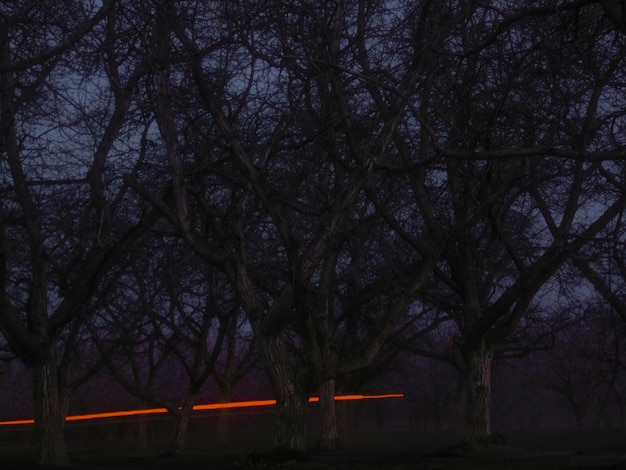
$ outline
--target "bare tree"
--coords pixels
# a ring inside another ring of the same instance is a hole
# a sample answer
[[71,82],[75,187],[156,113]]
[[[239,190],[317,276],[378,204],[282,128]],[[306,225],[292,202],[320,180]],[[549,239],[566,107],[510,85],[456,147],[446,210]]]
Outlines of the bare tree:
[[623,425],[624,413],[622,399],[623,369],[624,359],[622,350],[623,330],[621,322],[616,323],[616,318],[594,305],[592,298],[581,312],[571,312],[572,320],[570,326],[558,333],[555,348],[534,356],[535,368],[532,379],[538,385],[553,391],[572,412],[577,427],[593,424],[589,419],[595,413],[594,423],[598,423],[609,414],[614,414],[616,410],[620,417],[618,422]]
[[[233,401],[233,393],[235,386],[247,376],[260,361],[258,342],[251,329],[244,312],[237,308],[232,310],[227,318],[223,318],[223,327],[225,331],[225,345],[222,349],[222,354],[215,365],[212,375],[220,390],[220,402],[225,403]],[[219,417],[215,435],[218,443],[225,445],[230,442],[231,434],[230,417],[232,409],[224,408],[219,411]],[[234,291],[232,296],[236,298]]]
[[[475,3],[452,6],[425,1],[411,6],[367,1],[324,4],[253,4],[204,7],[203,14],[172,0],[155,4],[151,53],[150,106],[159,130],[158,142],[166,155],[171,181],[165,197],[133,178],[127,182],[161,210],[196,252],[231,279],[260,343],[278,402],[277,447],[302,449],[305,400],[321,383],[368,364],[411,306],[433,268],[439,284],[427,298],[454,317],[459,329],[460,365],[467,383],[469,438],[489,433],[489,371],[496,345],[514,332],[541,287],[586,240],[597,235],[622,209],[620,193],[585,191],[593,181],[618,188],[619,178],[601,162],[621,155],[604,103],[614,102],[620,59],[606,54],[606,23],[576,19],[585,2],[570,2],[561,7],[521,5],[504,9]],[[332,346],[342,317],[337,290],[353,258],[361,271],[362,285],[376,293],[367,300],[387,313],[384,321],[374,315],[377,332],[357,354],[337,355]],[[588,214],[595,204],[603,208],[594,218]],[[395,285],[387,295],[376,287]],[[546,40],[558,36],[563,44]],[[403,254],[393,258],[390,249]]]
[[[128,251],[161,214],[221,286],[219,343],[228,340],[222,384],[226,390],[240,373],[230,362],[243,311],[259,345],[278,404],[276,447],[304,450],[307,398],[323,385],[327,441],[334,446],[332,381],[376,365],[376,358],[395,355],[390,338],[410,337],[416,350],[443,321],[454,320],[457,334],[455,363],[466,381],[468,438],[489,433],[489,367],[499,344],[516,332],[549,279],[576,254],[575,264],[616,309],[623,307],[604,268],[610,264],[580,255],[591,247],[605,254],[600,237],[620,236],[623,205],[624,41],[602,12],[621,28],[617,3],[583,1],[504,4],[347,0],[320,2],[188,2],[163,0],[74,5],[33,2],[5,7],[0,14],[1,161],[0,192],[0,329],[12,351],[33,370],[41,464],[66,463],[62,434],[63,416],[56,371],[63,371],[58,338],[80,337],[82,319],[95,308],[105,309],[106,288],[128,275]],[[163,278],[129,276],[126,294],[150,293],[151,314],[122,319],[109,310],[111,350],[123,350],[124,331],[142,330],[146,348],[157,347],[189,372],[194,391],[220,356],[219,346],[208,353],[201,337],[216,331],[211,315],[190,315],[186,298],[203,298],[198,289]],[[165,310],[154,290],[159,285],[169,296]],[[613,264],[621,269],[619,244],[612,244]],[[157,255],[178,253],[173,246],[156,245]],[[195,394],[190,392],[182,407],[188,411]],[[205,295],[213,293],[210,282],[201,285]]]
[[116,60],[103,63],[98,59],[111,53],[114,46],[102,32],[102,24],[113,20],[115,2],[105,1],[96,6],[90,3],[28,2],[6,6],[0,16],[0,104],[2,168],[2,200],[0,212],[0,328],[10,347],[33,373],[38,462],[43,465],[62,465],[68,462],[63,436],[64,408],[60,401],[58,375],[57,341],[64,330],[84,315],[101,278],[111,270],[120,251],[133,242],[142,232],[136,222],[142,217],[128,211],[124,185],[113,177],[109,160],[120,150],[114,146],[128,137],[125,125],[139,73],[121,78]]
[[[200,392],[211,376],[229,333],[230,323],[237,317],[232,313],[236,307],[235,298],[225,279],[196,259],[186,247],[166,246],[154,241],[135,254],[125,274],[112,282],[106,300],[90,323],[91,334],[113,377],[126,391],[147,403],[164,407],[174,416],[169,453],[177,454],[183,451],[190,417]],[[150,262],[146,262],[144,249],[152,253]]]
[[[355,63],[347,51],[341,51],[341,36],[358,21],[356,9],[349,10],[346,2],[318,7],[273,4],[268,12],[256,15],[255,6],[234,4],[215,10],[214,29],[231,28],[226,39],[207,38],[194,16],[175,2],[160,3],[155,27],[163,41],[158,48],[160,68],[154,72],[153,108],[172,174],[172,204],[136,183],[136,189],[165,213],[195,251],[232,278],[255,333],[259,338],[278,403],[277,448],[302,450],[304,446],[304,417],[308,397],[321,384],[344,372],[365,366],[373,359],[398,318],[405,312],[430,270],[429,257],[415,259],[395,292],[384,300],[387,316],[380,316],[379,329],[361,356],[339,364],[329,352],[332,334],[328,313],[331,287],[346,257],[339,256],[348,234],[355,231],[360,219],[370,217],[363,189],[376,163],[385,159],[391,136],[399,124],[406,102],[426,63],[419,50],[427,34],[423,25],[398,23],[410,33],[415,27],[419,42],[400,53],[407,65],[393,72],[397,80],[392,91],[382,91],[387,108],[371,118],[372,109],[349,84],[358,73],[343,74],[342,69]],[[211,156],[194,147],[199,138],[185,133],[186,125],[196,128],[202,120],[209,130],[200,144],[214,150]],[[190,97],[188,83],[192,83],[196,108],[179,107]],[[272,78],[284,74],[288,85],[284,89]],[[276,36],[273,21],[285,17]],[[283,8],[292,9],[297,16],[283,16]],[[197,110],[196,123],[189,121],[191,109]],[[381,19],[388,6],[374,13]],[[388,283],[398,275],[388,270]],[[259,121],[254,115],[267,117],[267,122]],[[357,34],[368,35],[365,25]],[[321,42],[318,38],[319,27],[324,31]],[[195,187],[194,179],[206,182]],[[179,78],[187,91],[177,86]]]
[[[397,171],[398,190],[388,199],[371,190],[369,196],[394,231],[419,253],[439,251],[436,241],[444,241],[443,254],[435,265],[436,286],[425,291],[424,297],[453,318],[458,330],[456,364],[465,380],[466,439],[472,439],[491,432],[489,414],[491,361],[499,344],[514,332],[546,282],[588,241],[601,233],[623,211],[623,198],[618,164],[599,162],[606,158],[623,158],[621,140],[609,123],[623,118],[619,106],[621,91],[614,88],[614,80],[621,75],[621,56],[613,56],[600,38],[615,35],[597,20],[576,24],[578,5],[568,4],[555,17],[555,10],[519,5],[510,10],[475,4],[461,8],[447,7],[447,42],[432,52],[438,66],[427,69],[422,88],[413,97],[410,120],[393,135],[398,157],[389,171]],[[540,39],[546,35],[557,35],[565,42],[558,45]],[[565,47],[581,60],[576,65],[565,60]],[[604,103],[618,110],[614,113],[605,113]]]

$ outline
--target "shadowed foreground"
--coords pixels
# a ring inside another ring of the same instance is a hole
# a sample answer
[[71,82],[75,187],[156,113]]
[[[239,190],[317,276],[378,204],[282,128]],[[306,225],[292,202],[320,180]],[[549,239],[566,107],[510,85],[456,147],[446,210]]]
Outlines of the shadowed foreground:
[[[127,448],[103,445],[99,447],[75,448],[72,453],[72,464],[69,469],[148,469],[226,470],[262,468],[267,469],[342,470],[352,469],[373,470],[382,469],[405,470],[490,469],[533,469],[537,470],[560,469],[626,469],[626,433],[619,431],[585,432],[557,431],[507,432],[507,443],[495,442],[476,443],[470,446],[451,446],[451,436],[437,433],[364,433],[347,445],[345,450],[331,453],[312,451],[305,455],[279,455],[260,452],[252,445],[240,450],[234,449],[221,451],[191,446],[189,454],[181,456],[158,456],[147,452],[141,455]],[[4,449],[0,451],[0,469],[20,469],[35,468],[34,460],[25,449],[21,451]]]
[[[249,469],[259,468],[268,469],[305,469],[309,470],[322,469],[336,470],[353,469],[435,470],[460,469],[533,469],[537,470],[560,469],[626,469],[626,454],[540,454],[512,457],[442,457],[431,457],[409,454],[361,453],[339,452],[331,454],[312,454],[301,460],[269,463],[261,460],[255,461],[248,456],[191,455],[176,457],[121,457],[115,458],[89,457],[75,458],[69,469],[117,469],[138,470],[148,468],[154,470],[163,469],[212,470]],[[36,468],[31,459],[17,460],[11,459],[0,462],[3,469],[21,469]]]

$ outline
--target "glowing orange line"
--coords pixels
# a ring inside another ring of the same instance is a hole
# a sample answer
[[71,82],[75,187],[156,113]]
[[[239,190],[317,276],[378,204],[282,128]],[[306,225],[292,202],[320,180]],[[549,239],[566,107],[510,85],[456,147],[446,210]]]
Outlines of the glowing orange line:
[[335,396],[335,401],[353,400],[374,399],[402,398],[405,396],[401,393],[396,393],[394,394],[368,395],[345,395]]
[[[149,409],[130,410],[90,414],[76,415],[66,417],[66,421],[74,421],[105,418],[133,416],[151,414],[166,413],[169,411],[165,408],[153,408]],[[226,403],[218,403],[198,405],[193,406],[193,411],[205,410],[226,409],[250,407],[265,406],[271,406],[276,404],[276,400],[254,400],[250,401],[242,401]],[[398,394],[370,395],[345,395],[335,396],[335,401],[374,399],[399,398],[404,397],[404,394]],[[0,425],[15,425],[34,424],[34,419],[28,419],[24,420],[0,421]],[[308,402],[319,402],[319,397],[311,397]]]
[[27,419],[25,420],[18,420],[10,421],[0,422],[0,425],[12,425],[29,424],[33,424],[35,420],[31,419]]
[[255,400],[251,401],[244,401],[225,403],[218,403],[199,405],[195,405],[192,410],[206,410],[225,409],[240,408],[245,407],[268,406],[275,405],[277,400]]
[[169,411],[165,408],[154,408],[152,409],[131,410],[123,411],[111,412],[90,414],[78,415],[70,416],[66,417],[66,421],[75,421],[93,419],[116,417],[130,416],[150,414],[166,413]]

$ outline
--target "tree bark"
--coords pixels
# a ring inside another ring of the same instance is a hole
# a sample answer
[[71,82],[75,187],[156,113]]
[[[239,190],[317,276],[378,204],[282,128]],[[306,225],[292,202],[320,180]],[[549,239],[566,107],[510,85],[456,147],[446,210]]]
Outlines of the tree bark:
[[266,361],[266,365],[276,400],[276,423],[274,447],[276,451],[306,451],[306,410],[308,403],[308,396],[298,390],[293,369],[281,338],[275,335],[263,338],[263,347]]
[[37,461],[40,466],[65,466],[70,465],[65,443],[64,430],[65,415],[59,394],[57,370],[54,353],[50,352],[41,361],[34,365],[32,369],[34,390],[35,431],[37,444]]
[[192,401],[187,402],[175,414],[174,424],[172,430],[170,446],[170,454],[175,455],[179,455],[185,450],[186,439],[190,417],[193,407]]
[[321,421],[322,427],[319,448],[323,450],[336,450],[341,448],[341,445],[338,433],[337,417],[334,397],[335,393],[335,379],[331,379],[321,385],[319,389],[320,405]]
[[468,353],[464,356],[466,371],[466,400],[465,414],[466,419],[465,440],[470,441],[491,434],[491,418],[490,414],[491,402],[491,369],[494,352],[492,348],[482,347]]
[[309,401],[297,393],[285,390],[276,397],[277,403],[277,415],[275,439],[275,450],[280,452],[283,451],[295,451],[304,452],[306,448],[306,408]]

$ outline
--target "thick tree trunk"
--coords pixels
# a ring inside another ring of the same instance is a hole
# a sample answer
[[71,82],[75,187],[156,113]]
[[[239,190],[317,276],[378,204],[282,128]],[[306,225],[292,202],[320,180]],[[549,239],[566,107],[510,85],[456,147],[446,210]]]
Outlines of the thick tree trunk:
[[65,443],[64,429],[65,415],[59,393],[57,371],[53,351],[39,363],[33,366],[32,371],[33,375],[34,395],[35,431],[37,446],[37,459],[40,466],[63,466],[70,465]]
[[175,413],[174,425],[172,429],[170,447],[170,454],[175,455],[180,455],[185,450],[186,439],[190,418],[193,407],[192,403],[190,402],[185,404],[184,406]]
[[275,451],[305,451],[306,445],[306,411],[308,403],[308,397],[298,391],[295,381],[295,374],[280,337],[276,336],[263,338],[263,348],[268,372],[277,403],[276,408]]
[[335,380],[331,379],[320,386],[319,391],[320,403],[321,423],[322,427],[319,448],[323,450],[335,450],[341,448],[338,432],[336,407],[334,398],[335,394]]
[[306,448],[306,411],[308,400],[294,392],[285,390],[276,396],[277,404],[277,417],[275,435],[275,450],[280,452],[285,451],[295,451],[304,452]]
[[493,350],[486,348],[481,348],[477,351],[471,351],[465,356],[466,376],[466,390],[467,398],[465,410],[466,418],[465,440],[470,441],[491,434],[491,418],[490,414],[491,400],[491,369],[493,357]]

